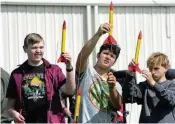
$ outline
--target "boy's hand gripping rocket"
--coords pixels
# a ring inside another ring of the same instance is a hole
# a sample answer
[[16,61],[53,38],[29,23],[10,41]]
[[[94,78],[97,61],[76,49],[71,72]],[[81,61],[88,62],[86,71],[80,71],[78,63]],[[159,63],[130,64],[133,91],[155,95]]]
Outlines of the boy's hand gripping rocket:
[[117,42],[112,35],[113,33],[113,18],[114,10],[113,12],[114,9],[112,1],[110,4],[109,20],[109,23],[111,27],[111,29],[109,33],[109,36],[105,39],[104,44],[112,44],[117,45]]
[[131,71],[136,71],[140,73],[141,73],[141,71],[138,65],[139,65],[138,60],[139,56],[140,48],[142,37],[142,33],[141,30],[138,36],[137,44],[136,49],[134,61],[135,65],[133,66],[129,66],[128,70]]
[[65,51],[66,39],[66,23],[64,20],[62,30],[62,44],[61,51],[61,56],[58,58],[57,63],[62,62],[68,63],[67,62],[67,61],[62,55]]

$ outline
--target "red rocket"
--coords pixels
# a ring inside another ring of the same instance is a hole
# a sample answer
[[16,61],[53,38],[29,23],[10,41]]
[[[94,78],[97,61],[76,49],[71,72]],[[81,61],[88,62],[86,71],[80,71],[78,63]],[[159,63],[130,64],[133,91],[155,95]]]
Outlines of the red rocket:
[[[66,23],[64,19],[62,30],[62,42],[61,53],[62,55],[65,51],[66,39]],[[61,54],[59,58],[58,57],[57,63],[62,62],[68,63],[67,62],[67,61]]]
[[106,43],[110,44],[114,44],[117,45],[117,42],[112,35],[113,33],[113,16],[114,10],[113,12],[114,9],[112,1],[110,4],[109,17],[109,23],[111,27],[111,29],[109,33],[109,36],[105,39],[104,44],[108,44]]

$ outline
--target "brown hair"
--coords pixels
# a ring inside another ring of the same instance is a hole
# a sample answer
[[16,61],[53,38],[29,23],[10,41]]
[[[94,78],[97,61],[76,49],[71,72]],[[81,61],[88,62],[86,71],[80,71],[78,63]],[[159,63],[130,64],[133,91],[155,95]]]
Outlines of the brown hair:
[[154,53],[148,58],[147,63],[147,67],[151,69],[157,66],[161,66],[167,68],[165,67],[169,66],[169,63],[168,56],[160,52],[156,52]]
[[27,48],[29,44],[33,44],[32,45],[36,43],[38,43],[42,41],[43,41],[43,39],[39,34],[35,33],[31,33],[27,35],[24,40],[24,46],[22,47]]
[[118,45],[110,44],[104,44],[100,47],[99,54],[104,50],[108,50],[113,53],[116,57],[115,61],[119,56],[120,52],[120,50],[121,50],[119,46]]

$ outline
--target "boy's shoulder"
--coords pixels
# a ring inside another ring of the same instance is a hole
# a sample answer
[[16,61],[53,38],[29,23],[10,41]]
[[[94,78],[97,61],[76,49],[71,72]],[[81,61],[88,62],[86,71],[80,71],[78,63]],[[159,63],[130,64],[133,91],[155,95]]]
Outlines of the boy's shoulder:
[[166,84],[169,85],[175,85],[175,79],[171,80],[166,80]]

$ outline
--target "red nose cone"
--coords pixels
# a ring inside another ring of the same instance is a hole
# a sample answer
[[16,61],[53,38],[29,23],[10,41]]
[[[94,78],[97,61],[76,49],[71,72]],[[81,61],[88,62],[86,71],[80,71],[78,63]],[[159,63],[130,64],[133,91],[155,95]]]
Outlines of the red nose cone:
[[63,25],[63,29],[66,29],[66,23],[64,19]]
[[110,6],[110,11],[113,11],[113,3],[111,1]]
[[78,91],[78,95],[81,95],[81,89],[79,87]]
[[140,30],[138,37],[138,39],[142,39],[142,32]]

